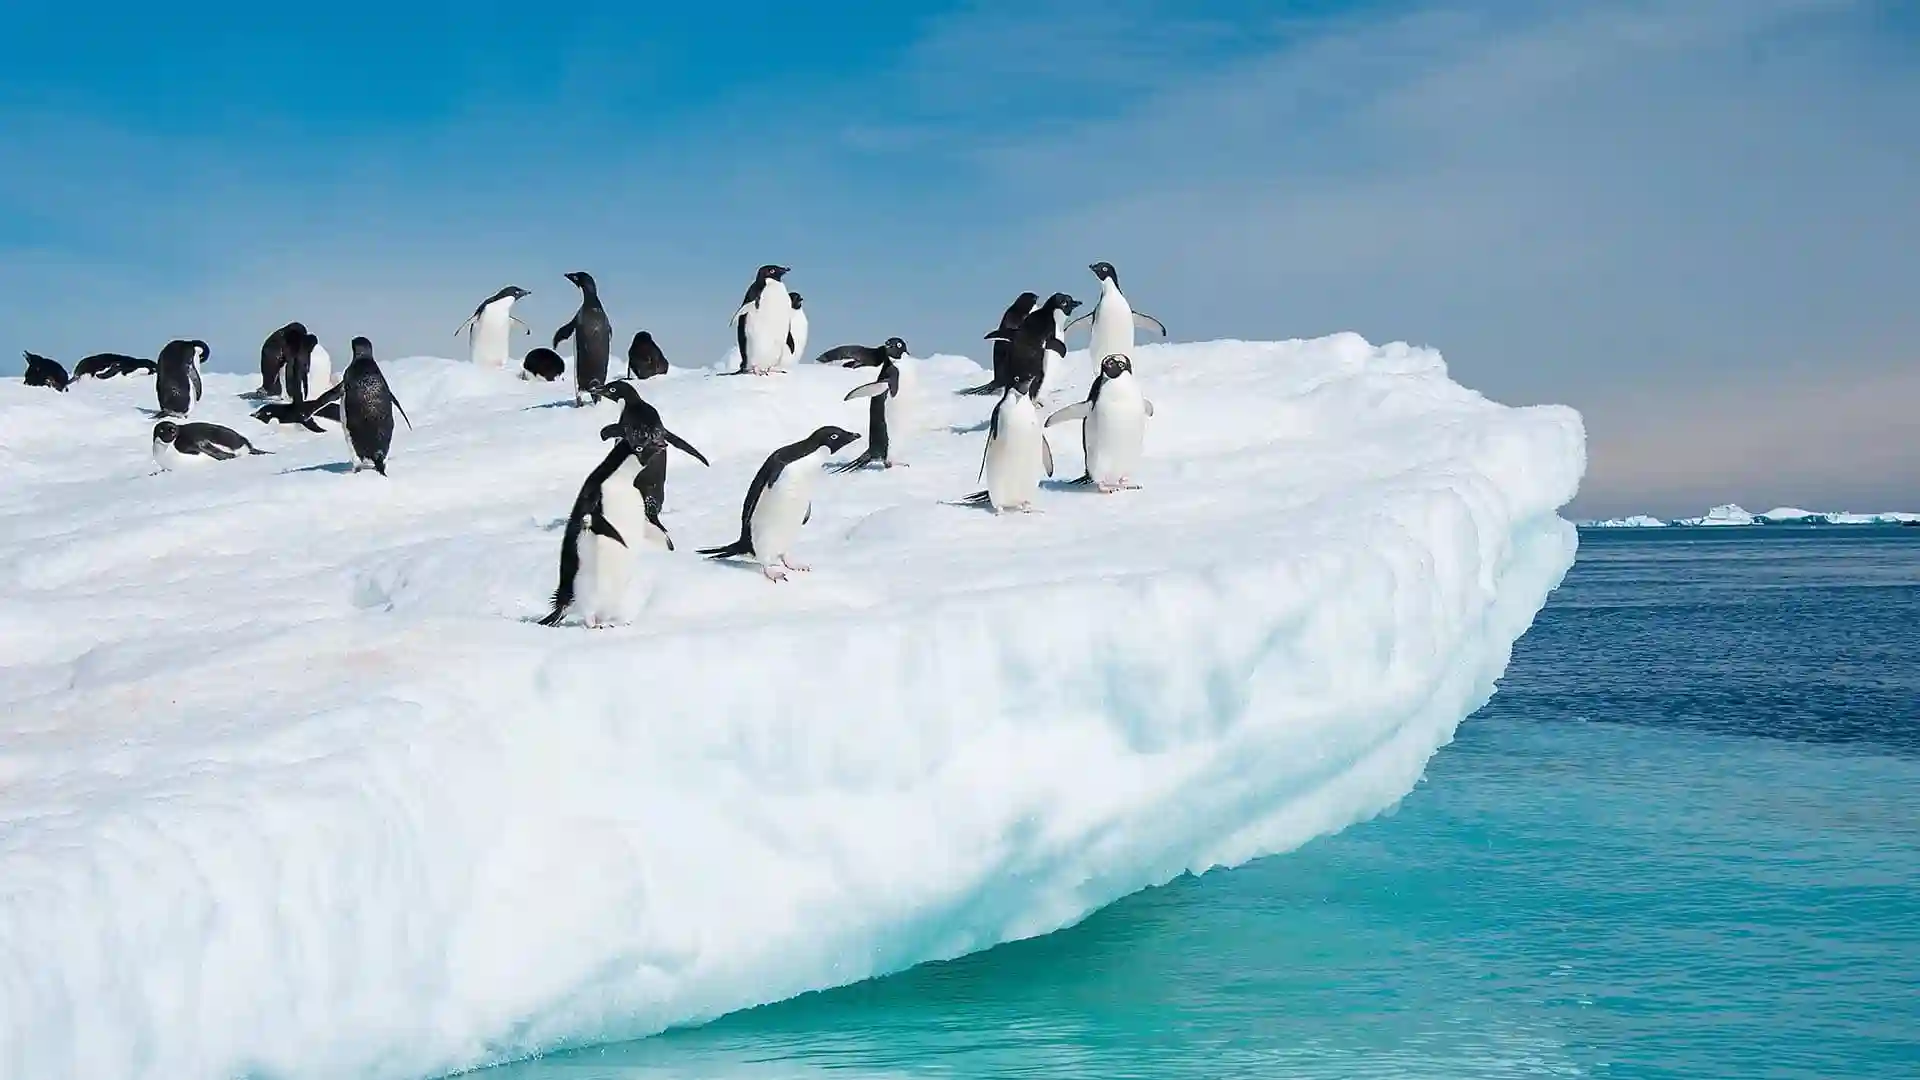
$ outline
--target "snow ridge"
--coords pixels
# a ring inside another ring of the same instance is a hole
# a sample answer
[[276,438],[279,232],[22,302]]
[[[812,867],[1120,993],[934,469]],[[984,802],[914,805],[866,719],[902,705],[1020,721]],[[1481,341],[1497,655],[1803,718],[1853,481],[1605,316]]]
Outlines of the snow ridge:
[[[1558,516],[1585,469],[1580,417],[1564,407],[1505,408],[1451,382],[1437,353],[1343,336],[1313,341],[1146,346],[1135,364],[1155,408],[1139,493],[1042,492],[1042,514],[1002,518],[942,503],[971,491],[990,400],[951,395],[981,372],[961,357],[922,359],[905,468],[824,478],[799,550],[818,569],[782,587],[690,552],[735,534],[745,483],[771,447],[830,421],[864,432],[865,403],[839,400],[865,374],[814,366],[759,380],[677,370],[642,389],[714,465],[672,460],[665,520],[681,550],[638,569],[632,627],[603,631],[532,626],[553,583],[558,521],[594,460],[612,408],[548,408],[565,390],[433,358],[382,364],[419,428],[396,434],[390,478],[339,475],[340,438],[255,426],[235,397],[251,380],[210,375],[204,417],[240,428],[277,455],[149,476],[145,381],[117,380],[61,395],[0,383],[0,1078],[422,1077],[570,1045],[628,1037],[1061,928],[1125,894],[1192,872],[1283,851],[1389,808],[1492,690],[1512,647],[1574,558],[1575,530]],[[1053,432],[1061,480],[1080,473],[1072,427]],[[1058,406],[1085,392],[1092,363],[1075,352]]]

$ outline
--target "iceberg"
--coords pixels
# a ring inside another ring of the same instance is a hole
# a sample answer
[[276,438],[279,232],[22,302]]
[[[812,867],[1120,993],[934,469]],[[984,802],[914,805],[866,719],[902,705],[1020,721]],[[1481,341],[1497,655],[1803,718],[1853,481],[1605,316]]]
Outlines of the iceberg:
[[1828,515],[1791,507],[1781,507],[1756,516],[1758,519],[1768,522],[1779,523],[1824,522],[1828,520]]
[[1755,517],[1735,504],[1726,504],[1714,507],[1704,516],[1680,520],[1674,524],[1685,526],[1702,527],[1731,526],[1749,526],[1756,523]]
[[[558,407],[567,389],[432,357],[384,365],[416,428],[398,430],[388,478],[340,473],[341,439],[255,424],[239,396],[256,378],[212,374],[196,417],[240,428],[272,454],[155,476],[149,456],[150,383],[125,379],[55,395],[0,383],[0,1033],[0,1078],[420,1078],[594,1041],[629,1038],[1066,927],[1117,898],[1180,876],[1283,852],[1391,808],[1495,686],[1518,639],[1572,562],[1577,533],[1561,516],[1586,466],[1582,420],[1564,406],[1507,408],[1453,382],[1435,351],[1344,335],[1309,341],[1145,346],[1135,364],[1155,406],[1141,490],[1108,496],[1050,487],[1037,514],[998,517],[949,503],[974,489],[990,402],[949,392],[980,380],[979,364],[960,357],[921,358],[914,418],[895,452],[913,467],[822,478],[797,554],[816,569],[782,586],[691,551],[735,536],[747,482],[771,448],[830,422],[865,431],[866,403],[841,397],[870,374],[817,365],[751,380],[677,369],[642,390],[713,465],[673,458],[664,519],[680,550],[642,558],[628,626],[599,631],[535,626],[554,584],[562,521],[614,409]],[[1081,472],[1076,430],[1052,429],[1061,479]],[[1074,352],[1068,382],[1083,394],[1092,363]]]
[[1591,528],[1642,528],[1665,527],[1669,524],[1664,520],[1646,515],[1634,515],[1630,517],[1581,522],[1580,526]]

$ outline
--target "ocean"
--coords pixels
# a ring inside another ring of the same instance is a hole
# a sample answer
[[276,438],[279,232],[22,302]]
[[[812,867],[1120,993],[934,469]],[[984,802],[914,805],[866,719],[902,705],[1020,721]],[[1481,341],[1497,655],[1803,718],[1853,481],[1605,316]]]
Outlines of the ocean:
[[782,1078],[1077,1078],[1390,1077],[1847,1078],[1920,1076],[1920,529],[1777,527],[1583,531],[1577,565],[1522,640],[1497,694],[1430,763],[1425,780],[1391,813],[1290,853],[1138,893],[1059,933],[730,1016],[703,1027],[486,1070],[485,1080],[771,1080]]

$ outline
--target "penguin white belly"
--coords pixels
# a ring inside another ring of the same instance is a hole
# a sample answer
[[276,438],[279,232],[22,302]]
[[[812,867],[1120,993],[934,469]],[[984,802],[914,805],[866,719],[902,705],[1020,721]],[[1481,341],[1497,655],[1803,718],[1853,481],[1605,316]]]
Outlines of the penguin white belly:
[[309,397],[318,397],[321,392],[333,385],[334,378],[331,366],[330,354],[321,345],[317,344],[312,349],[309,367]]
[[1106,356],[1117,354],[1131,357],[1134,346],[1134,324],[1132,311],[1125,297],[1116,289],[1103,290],[1103,295],[1091,321],[1090,334],[1090,358],[1096,369]]
[[792,312],[789,328],[789,336],[793,343],[792,349],[784,349],[780,367],[785,368],[791,367],[798,357],[805,355],[808,335],[808,320],[804,309],[797,309]]
[[778,282],[769,280],[765,284],[757,307],[748,307],[744,315],[747,355],[745,359],[749,371],[764,372],[777,367],[786,347],[785,342],[794,314],[787,290]]
[[629,456],[601,486],[601,515],[622,536],[624,543],[583,528],[579,539],[580,583],[576,588],[580,613],[591,626],[623,621],[625,600],[632,580],[633,565],[639,548],[648,542],[647,534],[655,532],[646,517],[643,498],[634,486],[639,470],[638,461]]
[[1040,422],[1032,405],[1024,401],[1016,406],[1011,406],[1002,412],[998,437],[991,440],[987,451],[985,466],[987,491],[990,503],[996,510],[1027,505],[1034,499],[1044,469]]
[[814,483],[825,453],[817,452],[784,468],[778,479],[762,492],[749,522],[750,536],[755,556],[765,565],[772,566],[789,554],[810,507]]
[[511,324],[510,316],[511,302],[497,301],[484,307],[475,321],[471,341],[471,362],[477,366],[502,369],[508,361],[508,349]]
[[1107,381],[1091,414],[1086,421],[1085,437],[1088,475],[1097,484],[1104,486],[1116,485],[1131,478],[1141,459],[1145,426],[1145,405],[1136,380],[1129,376]]
[[213,458],[200,454],[183,454],[176,449],[173,444],[154,439],[152,449],[153,457],[157,466],[163,470],[171,471],[182,468],[196,468],[212,462]]
[[[1059,382],[1064,372],[1064,351],[1057,352],[1048,347],[1043,353],[1042,377],[1039,386],[1035,388],[1034,397],[1037,400],[1043,399],[1045,395],[1058,388]],[[1054,335],[1064,346],[1068,319],[1064,312],[1056,310],[1054,314]]]

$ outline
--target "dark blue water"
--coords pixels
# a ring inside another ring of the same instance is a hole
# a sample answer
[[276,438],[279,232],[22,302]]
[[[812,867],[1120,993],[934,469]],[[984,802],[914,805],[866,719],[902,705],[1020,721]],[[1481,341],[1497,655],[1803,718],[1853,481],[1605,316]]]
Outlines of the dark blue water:
[[1767,528],[1585,532],[1578,564],[1520,645],[1498,695],[1430,765],[1427,778],[1395,813],[1279,857],[1138,894],[1059,934],[736,1015],[703,1028],[494,1070],[488,1080],[724,1078],[1117,1077],[1920,1077],[1920,530]]

